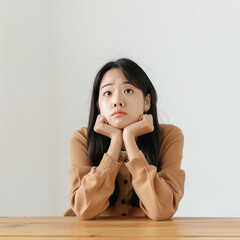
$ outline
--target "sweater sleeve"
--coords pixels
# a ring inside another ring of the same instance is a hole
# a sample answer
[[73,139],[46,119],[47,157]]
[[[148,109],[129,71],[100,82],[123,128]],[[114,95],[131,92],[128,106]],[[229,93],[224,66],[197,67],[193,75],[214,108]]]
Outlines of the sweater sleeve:
[[86,138],[81,131],[76,131],[70,141],[71,168],[68,172],[70,176],[71,186],[69,197],[71,204],[72,209],[79,218],[84,219],[90,219],[96,217],[102,213],[109,205],[109,198],[113,192],[115,187],[115,180],[120,167],[122,163],[120,162],[116,162],[105,153],[100,163],[97,167],[91,165],[87,150],[87,145]]
[[171,218],[177,210],[180,201],[183,196],[184,192],[185,172],[180,169],[182,156],[184,136],[179,128],[173,125],[170,125],[170,130],[164,138],[160,151],[161,167],[161,171],[157,173],[157,168],[154,166],[149,164],[141,150],[137,153],[136,157],[126,164],[132,176],[132,184],[134,189],[140,200],[140,207],[146,214],[150,218],[154,220],[165,220]]

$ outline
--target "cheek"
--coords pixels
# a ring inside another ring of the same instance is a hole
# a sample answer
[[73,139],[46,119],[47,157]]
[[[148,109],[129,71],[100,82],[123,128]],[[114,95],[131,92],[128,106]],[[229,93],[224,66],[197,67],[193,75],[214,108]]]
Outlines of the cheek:
[[134,105],[133,103],[132,110],[134,115],[139,115],[143,114],[144,110],[143,102],[139,101],[137,103],[136,101]]
[[141,106],[135,106],[130,112],[129,116],[130,118],[133,122],[137,122],[139,120],[140,116],[142,116],[144,114],[143,109],[143,107]]
[[103,101],[102,100],[99,104],[99,109],[101,114],[103,114],[103,115],[108,113],[109,111],[109,107],[107,102]]

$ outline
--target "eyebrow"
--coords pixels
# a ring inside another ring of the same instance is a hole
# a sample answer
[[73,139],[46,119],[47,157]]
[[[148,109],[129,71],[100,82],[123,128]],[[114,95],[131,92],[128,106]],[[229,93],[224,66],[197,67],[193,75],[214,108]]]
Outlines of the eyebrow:
[[[131,82],[127,81],[120,83],[123,84],[129,84],[133,85]],[[111,83],[109,83],[105,85],[100,88],[102,89],[107,86],[110,85],[114,85]]]

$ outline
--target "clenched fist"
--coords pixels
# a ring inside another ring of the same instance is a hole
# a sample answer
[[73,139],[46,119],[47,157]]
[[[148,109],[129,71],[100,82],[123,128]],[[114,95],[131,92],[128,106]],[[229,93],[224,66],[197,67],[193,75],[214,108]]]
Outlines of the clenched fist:
[[140,116],[137,122],[135,122],[131,124],[124,128],[123,133],[123,139],[124,139],[130,136],[135,137],[137,137],[151,132],[154,130],[153,119],[153,118],[151,114],[143,114],[145,115]]
[[94,127],[94,131],[98,133],[108,137],[112,139],[112,138],[116,136],[118,137],[122,136],[122,130],[120,129],[115,128],[108,123],[105,117],[100,114],[97,117]]

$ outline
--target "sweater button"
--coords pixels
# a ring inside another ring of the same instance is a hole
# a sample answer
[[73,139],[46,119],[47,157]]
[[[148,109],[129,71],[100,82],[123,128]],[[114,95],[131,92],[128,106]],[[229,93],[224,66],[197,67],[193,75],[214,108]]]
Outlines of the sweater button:
[[128,180],[124,180],[123,182],[124,184],[128,184]]
[[125,204],[126,202],[125,198],[124,200],[123,198],[121,201],[122,204]]

